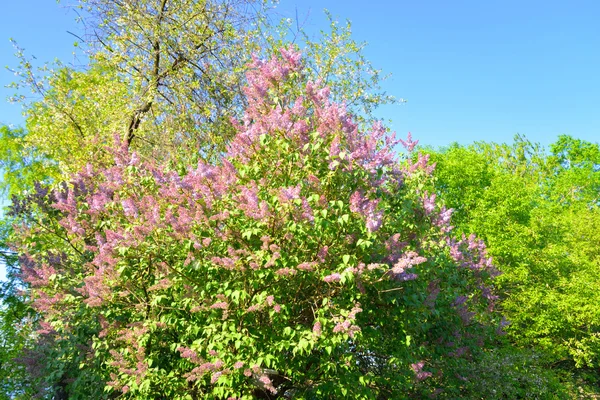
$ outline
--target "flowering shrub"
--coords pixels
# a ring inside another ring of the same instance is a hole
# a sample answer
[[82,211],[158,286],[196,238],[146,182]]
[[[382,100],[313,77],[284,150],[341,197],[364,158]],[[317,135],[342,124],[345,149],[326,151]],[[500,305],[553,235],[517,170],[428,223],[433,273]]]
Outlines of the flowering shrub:
[[39,338],[51,337],[65,357],[48,361],[51,368],[62,362],[61,373],[53,375],[66,387],[82,383],[76,369],[90,368],[105,385],[105,396],[121,392],[123,398],[377,398],[399,398],[422,386],[442,390],[446,380],[455,378],[442,368],[444,359],[465,358],[483,343],[495,298],[487,281],[494,271],[483,244],[473,236],[456,239],[451,234],[451,211],[437,204],[435,196],[423,191],[434,169],[426,157],[398,159],[393,147],[400,143],[411,153],[416,142],[411,139],[397,141],[379,124],[362,133],[342,105],[329,102],[329,90],[316,82],[303,82],[301,54],[283,48],[279,57],[252,62],[245,93],[249,103],[243,120],[234,122],[237,133],[220,163],[191,166],[156,165],[130,151],[119,138],[110,150],[115,164],[85,168],[71,182],[45,196],[44,219],[22,230],[23,276],[30,285],[30,297],[43,318]]

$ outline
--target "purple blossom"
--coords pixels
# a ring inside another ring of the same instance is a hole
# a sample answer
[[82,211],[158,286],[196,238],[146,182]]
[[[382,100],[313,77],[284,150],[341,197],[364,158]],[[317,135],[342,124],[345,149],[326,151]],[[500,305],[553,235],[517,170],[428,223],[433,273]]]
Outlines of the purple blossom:
[[509,325],[510,325],[510,321],[509,321],[504,317],[503,317],[499,324],[497,329],[496,330],[496,334],[501,335],[505,335],[506,333],[504,330],[505,327]]
[[238,197],[239,204],[239,208],[249,217],[257,220],[261,220],[268,216],[269,212],[267,203],[259,200],[257,186],[254,181],[250,186],[245,186],[241,188],[240,194]]
[[454,210],[452,209],[447,209],[443,206],[440,210],[440,211],[435,222],[436,226],[441,227],[449,227],[449,223],[451,218],[451,216]]
[[310,223],[314,222],[314,218],[313,211],[306,198],[302,198],[302,218],[307,221],[312,222]]
[[177,349],[182,357],[188,359],[193,362],[198,364],[201,363],[201,360],[196,352],[192,349],[180,346]]
[[369,232],[374,232],[380,229],[382,222],[383,212],[379,211],[379,212],[369,215],[366,222],[366,227]]
[[297,269],[300,270],[309,272],[314,270],[314,268],[316,264],[315,262],[305,262],[296,266]]
[[279,192],[279,198],[282,203],[286,203],[292,200],[297,199],[299,198],[301,189],[300,185],[298,184],[297,186],[293,187],[281,188]]
[[105,211],[105,206],[110,200],[106,193],[102,192],[98,192],[93,194],[89,202],[90,202],[90,212],[93,213],[97,213]]
[[412,138],[411,132],[408,132],[407,139],[406,141],[400,139],[400,142],[405,148],[408,152],[412,152],[415,147],[418,143],[418,140],[413,141]]
[[338,273],[333,273],[329,275],[328,275],[323,278],[323,281],[328,282],[326,283],[339,282],[341,279],[341,275]]
[[297,272],[296,270],[291,268],[286,267],[280,269],[275,272],[277,275],[284,276],[292,276],[296,274]]
[[321,263],[324,263],[326,258],[328,255],[329,247],[327,246],[322,246],[317,255],[317,257]]
[[226,310],[228,307],[228,303],[224,301],[222,301],[220,302],[215,303],[209,308],[214,309],[221,309]]
[[410,273],[404,272],[394,276],[394,280],[401,282],[414,280],[418,278],[418,275],[414,273]]
[[272,393],[274,394],[277,392],[272,383],[271,379],[266,375],[262,375],[259,377],[259,381],[263,384],[264,388],[268,390]]
[[416,279],[417,276],[414,274],[407,274],[406,270],[413,267],[413,266],[421,264],[427,261],[426,257],[419,256],[416,252],[410,251],[401,256],[398,260],[390,270],[392,279],[400,281],[404,281]]
[[419,362],[411,364],[411,368],[415,374],[417,381],[421,381],[426,379],[432,376],[431,372],[422,371],[425,364],[423,361],[419,361]]
[[330,145],[329,152],[329,157],[333,159],[333,158],[338,156],[340,152],[340,140],[339,135],[335,135],[335,136]]
[[236,266],[236,262],[239,257],[234,258],[228,257],[216,257],[216,256],[211,258],[211,262],[214,264],[224,268],[228,270],[234,270]]
[[128,165],[132,166],[136,166],[139,165],[140,161],[140,159],[138,153],[134,151],[134,152],[131,153],[131,157],[129,163],[128,161]]
[[463,305],[456,308],[459,315],[462,321],[465,325],[469,324],[472,319],[475,315],[475,313],[468,310],[468,308],[464,305]]
[[211,377],[211,384],[215,384],[223,374],[225,372],[221,371],[220,371],[213,373]]
[[375,232],[381,227],[383,214],[383,211],[375,211],[379,203],[379,199],[371,200],[364,196],[362,192],[356,191],[351,195],[349,203],[351,211],[362,215],[366,220],[366,227],[369,232]]
[[462,305],[466,302],[467,298],[466,296],[462,295],[459,296],[458,295],[452,304],[453,307],[457,307]]
[[244,364],[245,363],[241,361],[237,361],[233,366],[234,369],[239,369],[243,368]]
[[322,330],[322,325],[320,321],[316,321],[313,326],[312,330],[313,334],[317,337],[321,336]]
[[426,215],[430,215],[434,210],[436,205],[435,203],[436,195],[434,192],[430,197],[426,191],[425,194],[423,198],[423,205],[425,212]]
[[343,333],[348,334],[352,339],[355,334],[361,330],[359,326],[355,325],[354,323],[357,314],[363,311],[359,304],[356,304],[351,310],[348,315],[345,319],[338,319],[338,323],[336,325],[333,330],[334,333]]
[[409,175],[413,174],[417,170],[423,171],[426,175],[430,176],[436,167],[436,163],[429,165],[428,163],[430,158],[430,154],[425,154],[419,153],[417,161],[414,163],[409,162],[408,168],[404,171]]
[[267,263],[265,264],[265,268],[269,268],[275,265],[276,261],[281,258],[281,256],[280,252],[276,251],[278,252],[273,253],[271,257]]
[[291,47],[288,48],[282,48],[281,47],[280,52],[284,59],[290,66],[291,68],[296,69],[300,67],[301,67],[302,53],[298,51],[296,51]]

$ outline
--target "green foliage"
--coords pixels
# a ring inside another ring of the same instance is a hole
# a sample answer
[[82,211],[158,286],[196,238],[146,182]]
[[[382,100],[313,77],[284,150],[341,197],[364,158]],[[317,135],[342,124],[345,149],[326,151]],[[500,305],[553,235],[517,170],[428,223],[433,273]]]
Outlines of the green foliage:
[[548,154],[522,137],[517,137],[513,145],[479,144],[467,147],[456,145],[432,156],[437,163],[436,191],[443,197],[447,205],[457,209],[455,222],[459,230],[475,232],[484,239],[503,274],[497,281],[503,295],[502,309],[511,323],[507,330],[511,338],[522,346],[533,346],[553,354],[555,360],[571,360],[578,367],[598,367],[600,360],[600,306],[600,282],[598,275],[600,260],[598,251],[600,212],[598,198],[600,178],[598,151],[600,146],[562,135],[557,142],[551,146],[552,154]]
[[[7,281],[0,281],[0,399],[18,399],[33,395],[31,391],[31,382],[24,366],[18,360],[23,354],[23,349],[32,343],[29,336],[30,328],[26,319],[32,315],[30,308],[22,300],[15,289],[14,280],[14,265],[16,261],[15,254],[7,250],[2,250],[1,259],[2,266],[8,271]],[[6,235],[6,227],[2,226],[2,240]],[[6,243],[0,240],[1,249],[6,249]]]
[[[453,372],[455,379],[452,385],[446,385],[443,391],[438,389],[434,398],[445,399],[546,399],[572,399],[574,391],[565,385],[557,373],[547,367],[550,363],[538,353],[529,350],[515,348],[504,344],[496,347],[473,352],[469,358],[457,359],[443,366]],[[421,392],[423,398],[428,393]],[[429,383],[435,386],[435,380]]]
[[0,170],[3,174],[3,178],[0,184],[0,191],[5,195],[15,195],[23,192],[33,187],[36,182],[43,182],[49,176],[56,175],[56,167],[53,162],[44,157],[27,143],[27,135],[23,129],[19,128],[13,128],[6,126],[0,126]]

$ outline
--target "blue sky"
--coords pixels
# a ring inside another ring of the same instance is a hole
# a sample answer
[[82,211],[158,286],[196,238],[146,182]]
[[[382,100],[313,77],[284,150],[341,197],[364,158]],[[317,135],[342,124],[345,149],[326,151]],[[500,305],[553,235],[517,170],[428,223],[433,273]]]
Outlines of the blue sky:
[[[592,141],[600,141],[600,26],[597,22],[600,6],[599,1],[515,0],[493,1],[470,0],[442,1],[391,1],[373,0],[369,2],[354,0],[282,0],[276,9],[280,16],[294,18],[297,10],[301,20],[307,17],[306,28],[317,31],[328,26],[321,9],[327,8],[340,20],[351,19],[355,40],[369,42],[365,53],[375,66],[393,75],[383,86],[389,93],[409,101],[405,104],[380,109],[380,117],[394,121],[390,127],[402,135],[409,131],[424,144],[439,146],[453,142],[468,143],[477,140],[506,142],[519,132],[534,141],[549,144],[561,133]],[[57,58],[65,62],[73,62],[72,43],[77,40],[66,31],[80,32],[73,11],[51,0],[19,0],[3,5],[3,21],[0,27],[0,57],[3,65],[14,65],[13,51],[8,39],[12,37],[39,61],[50,61]],[[18,125],[22,123],[19,107],[2,102],[0,106],[0,122]],[[0,74],[0,83],[4,86],[15,78],[10,72],[3,70]],[[0,94],[2,100],[10,93],[3,90]]]
[[515,0],[493,1],[469,0],[441,1],[298,1],[299,15],[305,15],[307,9],[312,8],[313,23],[322,24],[319,9],[325,7],[338,17],[352,20],[354,38],[368,41],[367,55],[374,65],[394,74],[386,86],[388,92],[408,100],[406,105],[381,109],[381,116],[393,119],[393,128],[399,133],[411,132],[424,143],[441,146],[453,141],[467,143],[477,140],[510,141],[517,132],[544,144],[552,142],[558,134],[565,133],[591,141],[600,141],[600,26],[597,19],[600,14],[600,1]]

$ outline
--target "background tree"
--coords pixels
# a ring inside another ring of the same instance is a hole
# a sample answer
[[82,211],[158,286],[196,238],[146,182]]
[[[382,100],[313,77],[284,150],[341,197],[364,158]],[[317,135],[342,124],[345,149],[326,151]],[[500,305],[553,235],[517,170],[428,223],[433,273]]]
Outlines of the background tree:
[[480,143],[466,147],[455,145],[443,151],[431,153],[437,164],[437,178],[435,189],[448,206],[456,209],[454,222],[458,231],[475,232],[485,240],[495,261],[503,273],[497,280],[502,296],[501,308],[510,322],[507,331],[511,339],[519,346],[536,348],[550,354],[552,363],[597,369],[600,353],[598,345],[600,292],[598,246],[600,237],[597,229],[600,213],[598,198],[600,183],[598,145],[563,135],[550,148],[549,153],[518,135],[513,145],[503,145]]

